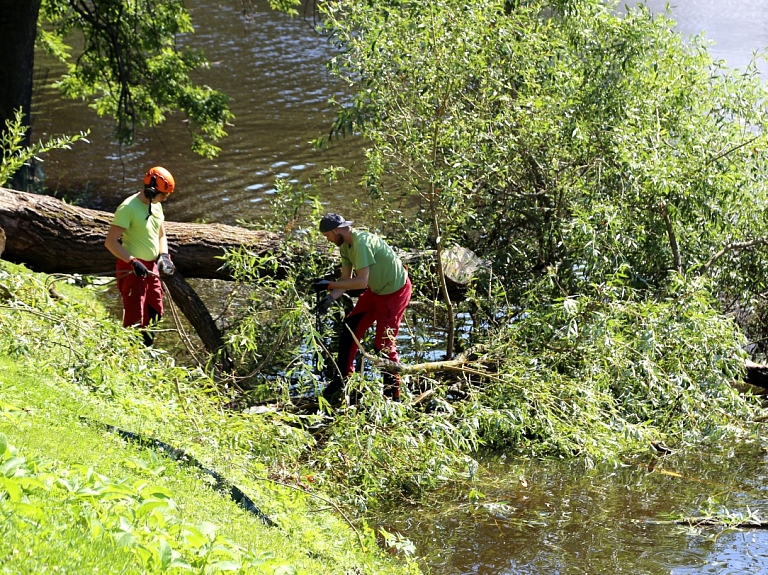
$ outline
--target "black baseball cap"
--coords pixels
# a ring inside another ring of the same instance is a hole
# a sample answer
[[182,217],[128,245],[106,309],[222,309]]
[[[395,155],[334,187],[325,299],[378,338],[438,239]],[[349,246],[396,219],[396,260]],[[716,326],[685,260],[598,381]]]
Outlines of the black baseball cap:
[[328,213],[320,220],[319,229],[322,233],[328,232],[340,227],[350,227],[354,222],[345,220],[345,218],[339,214],[335,213]]

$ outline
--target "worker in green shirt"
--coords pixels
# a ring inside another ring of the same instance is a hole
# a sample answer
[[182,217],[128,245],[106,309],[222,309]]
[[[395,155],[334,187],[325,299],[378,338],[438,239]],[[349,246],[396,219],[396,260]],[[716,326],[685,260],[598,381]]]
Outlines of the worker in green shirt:
[[[320,312],[326,312],[331,304],[347,290],[365,290],[358,299],[352,311],[346,316],[340,335],[337,365],[339,369],[323,392],[323,396],[332,403],[338,399],[343,386],[343,380],[352,372],[357,346],[350,332],[354,332],[358,340],[362,340],[364,334],[375,322],[376,326],[374,346],[377,353],[382,353],[395,363],[399,361],[396,340],[402,318],[410,300],[412,287],[405,267],[390,246],[375,234],[352,229],[352,222],[335,213],[328,213],[320,220],[319,229],[327,240],[339,247],[341,258],[341,276],[337,281],[319,280],[315,282],[315,290],[327,290],[327,295],[318,303]],[[400,375],[384,372],[384,392],[387,397],[398,400],[400,396]]]
[[143,190],[130,196],[117,208],[104,245],[117,259],[116,275],[118,288],[122,298],[123,308],[123,326],[132,326],[140,328],[146,345],[151,345],[153,337],[145,328],[152,322],[159,321],[163,313],[163,295],[160,273],[170,275],[174,273],[175,268],[169,257],[162,204],[175,190],[175,180],[167,169],[157,166],[145,172]]

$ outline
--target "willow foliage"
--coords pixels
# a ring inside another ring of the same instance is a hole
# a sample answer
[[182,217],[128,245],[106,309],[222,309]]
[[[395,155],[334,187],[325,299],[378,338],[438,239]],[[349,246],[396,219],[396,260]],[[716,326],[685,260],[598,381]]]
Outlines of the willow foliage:
[[[359,507],[401,495],[409,496],[475,474],[474,454],[484,446],[524,455],[578,455],[588,460],[609,459],[663,441],[678,446],[749,432],[758,405],[751,397],[738,395],[731,385],[742,373],[746,340],[735,323],[721,312],[728,296],[747,308],[763,287],[761,240],[765,237],[764,89],[754,69],[734,75],[710,60],[701,38],[688,45],[672,30],[672,22],[638,7],[623,15],[595,0],[550,3],[440,0],[432,2],[345,1],[323,2],[325,30],[340,49],[331,66],[349,82],[354,96],[340,112],[336,132],[356,131],[369,142],[367,187],[390,211],[386,230],[389,242],[429,247],[457,243],[473,249],[484,267],[459,310],[472,315],[472,329],[460,336],[459,345],[476,350],[468,365],[456,372],[406,377],[403,403],[384,401],[376,372],[353,377],[349,387],[362,392],[360,401],[334,412],[331,424],[319,415],[302,420],[218,416],[205,423],[205,436],[223,437],[275,462],[286,460]],[[275,208],[275,225],[285,225],[286,244],[312,256],[284,278],[264,279],[258,271],[275,263],[239,251],[226,262],[253,292],[227,338],[242,369],[259,382],[259,399],[314,389],[328,320],[317,321],[304,288],[312,276],[331,274],[335,264],[314,227],[321,204],[304,190]],[[62,321],[59,333],[44,330],[19,308],[0,323],[0,351],[45,362],[43,340],[72,352],[50,357],[90,389],[122,397],[126,385],[116,373],[147,374],[151,392],[168,396],[170,423],[190,421],[174,391],[175,383],[209,385],[208,379],[180,371],[176,381],[157,371],[144,350],[109,357],[101,342],[120,338],[102,324],[85,333]],[[410,330],[415,348],[432,344],[442,316],[440,304],[426,333]],[[30,290],[39,313],[62,317],[38,290]],[[411,267],[415,285],[429,277],[429,266]],[[26,288],[10,273],[1,277],[12,293]],[[142,405],[132,393],[129,409],[141,411]],[[320,421],[328,424],[311,433],[305,428]],[[415,401],[423,393],[431,393],[429,401]],[[265,371],[282,364],[278,375]]]
[[[495,276],[516,299],[550,268],[554,268],[565,294],[577,293],[588,282],[600,283],[620,268],[628,270],[637,285],[665,290],[671,270],[688,274],[707,273],[716,280],[714,288],[744,302],[763,289],[766,228],[765,86],[753,64],[742,72],[729,71],[709,56],[704,37],[683,41],[667,15],[654,15],[641,5],[621,14],[615,4],[595,0],[506,2],[500,0],[415,2],[350,2],[343,0],[324,3],[326,30],[340,51],[330,66],[350,83],[354,95],[340,110],[336,131],[357,131],[370,142],[369,188],[400,206],[417,206],[408,228],[418,221],[429,245],[437,240],[430,218],[438,217],[443,244],[457,243],[473,249],[491,265]],[[735,244],[757,240],[757,249],[744,253]]]
[[[474,441],[542,453],[578,453],[596,457],[665,438],[683,441],[714,436],[751,417],[751,403],[735,393],[730,384],[741,376],[746,340],[734,321],[723,314],[728,305],[750,310],[763,290],[766,229],[765,88],[754,65],[737,73],[710,58],[704,37],[683,41],[668,15],[653,15],[643,5],[620,12],[615,4],[593,0],[505,2],[499,0],[365,3],[337,0],[323,3],[325,31],[339,50],[329,67],[348,82],[353,95],[340,107],[333,135],[359,133],[368,143],[367,189],[382,204],[383,230],[405,244],[438,248],[455,243],[471,248],[484,264],[464,309],[472,314],[473,328],[463,345],[484,345],[475,373],[468,369],[459,379],[470,400],[444,410]],[[446,380],[435,385],[445,392]]]
[[183,44],[183,37],[194,32],[190,15],[183,3],[177,0],[148,1],[144,0],[99,0],[92,2],[79,1],[44,0],[41,5],[40,17],[41,27],[38,31],[38,43],[67,65],[67,72],[55,83],[63,95],[75,99],[86,99],[99,115],[112,117],[116,120],[115,135],[120,142],[132,143],[137,128],[160,126],[172,112],[181,111],[189,120],[193,151],[207,157],[214,157],[219,151],[217,142],[226,135],[225,126],[233,118],[226,95],[208,86],[196,84],[192,78],[198,70],[207,66],[207,61],[201,52]]

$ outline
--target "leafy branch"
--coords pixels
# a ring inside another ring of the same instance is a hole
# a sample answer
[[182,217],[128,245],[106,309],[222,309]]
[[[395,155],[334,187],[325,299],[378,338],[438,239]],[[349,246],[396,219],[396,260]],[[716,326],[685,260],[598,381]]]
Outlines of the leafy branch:
[[0,186],[5,185],[14,175],[20,169],[34,159],[39,160],[37,156],[56,149],[69,150],[72,144],[80,140],[88,142],[87,138],[88,132],[81,132],[77,135],[51,138],[45,142],[40,141],[29,146],[22,145],[29,127],[23,124],[21,108],[15,111],[14,118],[7,120],[5,129],[0,134],[0,148],[3,154],[0,163]]

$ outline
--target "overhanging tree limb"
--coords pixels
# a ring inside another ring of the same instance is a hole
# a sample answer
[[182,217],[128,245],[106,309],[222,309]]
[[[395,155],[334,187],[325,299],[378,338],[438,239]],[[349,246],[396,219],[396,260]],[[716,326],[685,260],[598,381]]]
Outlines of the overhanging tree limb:
[[727,244],[719,251],[712,256],[701,268],[703,274],[708,273],[713,264],[721,257],[730,251],[738,251],[749,248],[764,245],[768,243],[768,236],[763,237],[743,242],[734,242]]

